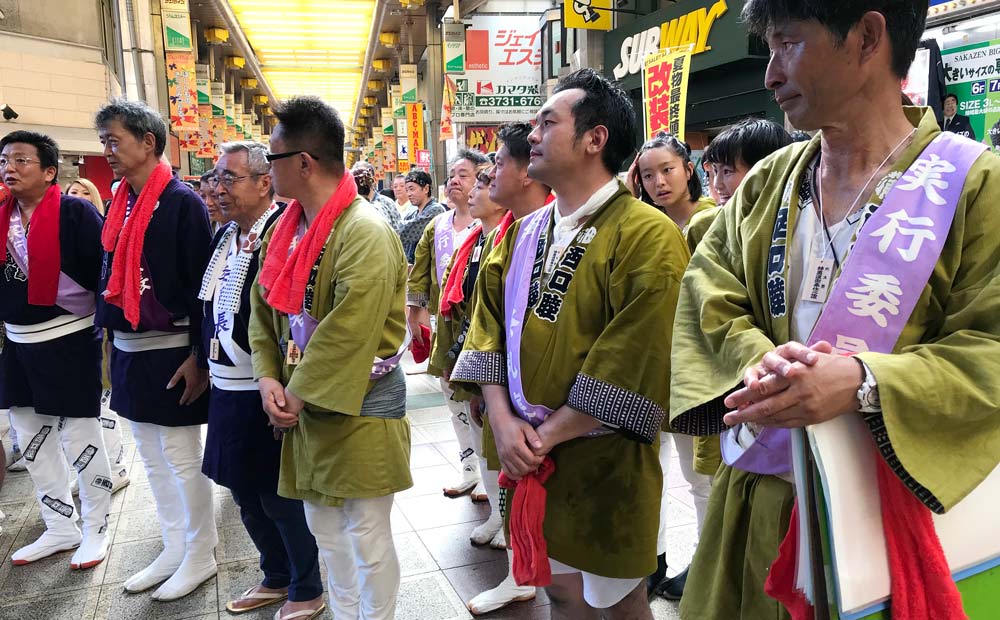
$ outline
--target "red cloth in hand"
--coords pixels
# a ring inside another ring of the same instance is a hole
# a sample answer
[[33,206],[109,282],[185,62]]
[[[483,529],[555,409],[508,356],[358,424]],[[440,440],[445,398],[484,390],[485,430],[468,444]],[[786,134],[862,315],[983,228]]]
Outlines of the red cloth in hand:
[[421,363],[427,360],[430,354],[431,344],[431,331],[429,327],[421,324],[419,327],[422,335],[423,344],[419,343],[415,337],[410,341],[410,350],[416,363]]
[[450,271],[442,291],[440,305],[440,310],[443,315],[450,318],[452,306],[462,302],[464,298],[463,283],[467,266],[473,250],[478,241],[483,230],[482,225],[477,225],[472,230],[453,257]]
[[140,318],[141,280],[141,265],[146,231],[162,193],[173,176],[170,164],[160,161],[149,176],[129,214],[126,219],[128,197],[131,190],[127,180],[122,181],[112,200],[102,232],[102,245],[105,252],[114,253],[110,276],[103,296],[108,303],[120,307],[133,329],[138,329]]
[[876,454],[877,474],[881,503],[881,511],[888,558],[891,588],[891,608],[893,620],[922,620],[931,619],[968,620],[962,605],[961,596],[951,575],[945,555],[934,526],[930,510],[909,491],[881,456]]
[[796,562],[798,547],[798,501],[796,501],[791,512],[789,529],[779,547],[778,556],[772,564],[764,585],[765,593],[781,603],[787,609],[793,620],[814,620],[814,609],[802,591],[796,588],[795,584],[796,576]]
[[510,513],[510,542],[513,553],[512,573],[518,586],[530,585],[544,587],[551,584],[551,572],[543,530],[546,502],[546,491],[543,485],[555,471],[554,461],[546,456],[537,470],[518,481],[511,480],[502,471],[499,476],[499,483],[502,488],[514,489]]
[[357,195],[357,187],[352,175],[345,172],[336,190],[321,209],[313,222],[293,250],[289,251],[304,211],[302,206],[296,199],[288,206],[275,227],[258,281],[264,288],[264,299],[271,307],[286,314],[297,314],[302,310],[304,297],[310,273],[327,241],[337,219],[353,202]]
[[[60,217],[61,193],[59,185],[51,185],[46,191],[41,201],[35,209],[31,216],[27,234],[28,262],[28,304],[40,306],[54,306],[57,298],[59,276],[61,269]],[[0,239],[6,244],[8,237],[10,220],[17,200],[6,186],[0,184]]]

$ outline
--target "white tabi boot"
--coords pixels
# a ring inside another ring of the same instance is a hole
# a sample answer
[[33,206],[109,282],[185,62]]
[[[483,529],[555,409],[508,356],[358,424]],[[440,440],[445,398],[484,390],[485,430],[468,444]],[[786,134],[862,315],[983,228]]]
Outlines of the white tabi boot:
[[110,510],[112,484],[110,468],[104,448],[100,421],[93,418],[65,418],[60,435],[64,452],[72,461],[71,465],[76,472],[80,487],[81,512],[83,519],[83,541],[70,562],[72,569],[84,569],[94,567],[104,560],[108,552],[108,518]]
[[46,529],[38,539],[13,553],[11,560],[14,565],[24,565],[61,552],[76,548],[82,540],[82,534],[76,523],[79,516],[71,496],[68,469],[60,442],[60,418],[36,414],[33,408],[11,408],[11,421],[22,443],[23,460],[33,481]]
[[[464,404],[452,400],[450,396],[453,392],[448,388],[445,392],[446,403],[452,414],[451,419],[459,447],[459,458],[461,470],[461,479],[442,490],[447,497],[458,497],[474,489],[480,481],[479,460],[475,453],[470,428],[469,416],[465,409]],[[447,383],[442,381],[442,386],[447,386]]]
[[151,564],[125,581],[124,589],[131,593],[142,592],[170,578],[177,570],[183,561],[186,547],[186,521],[181,497],[176,482],[164,457],[161,444],[160,426],[146,423],[132,423],[133,434],[135,438],[137,450],[143,462],[154,498],[164,546],[163,550]]
[[202,455],[201,426],[194,425],[174,428],[161,427],[163,451],[181,498],[185,521],[186,543],[184,559],[174,574],[151,595],[154,600],[169,601],[181,598],[191,593],[203,583],[217,574],[217,568],[214,552],[218,539],[214,515],[214,506],[211,482],[201,471]]
[[482,482],[490,505],[491,511],[489,518],[473,530],[470,535],[470,540],[473,544],[480,545],[490,544],[498,532],[502,532],[503,520],[499,505],[499,492],[498,473],[487,469],[486,458],[480,458],[480,471],[485,473],[482,477]]
[[[485,614],[494,611],[514,602],[533,600],[536,595],[536,588],[532,586],[518,586],[509,568],[507,577],[497,586],[479,594],[470,600],[467,604],[468,610],[475,615]],[[508,566],[512,566],[512,551],[508,551]]]
[[101,404],[102,404],[100,421],[103,429],[102,434],[111,470],[111,477],[113,484],[112,494],[116,494],[128,486],[130,482],[122,439],[121,422],[117,413],[110,408],[111,390],[105,390],[102,396]]

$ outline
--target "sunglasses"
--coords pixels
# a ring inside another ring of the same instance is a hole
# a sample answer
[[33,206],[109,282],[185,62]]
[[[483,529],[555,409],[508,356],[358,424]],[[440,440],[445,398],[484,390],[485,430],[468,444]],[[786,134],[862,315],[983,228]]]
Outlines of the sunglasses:
[[270,163],[277,160],[294,156],[300,154],[307,154],[313,159],[319,161],[320,158],[304,150],[296,150],[280,153],[270,153],[265,156],[266,161]]

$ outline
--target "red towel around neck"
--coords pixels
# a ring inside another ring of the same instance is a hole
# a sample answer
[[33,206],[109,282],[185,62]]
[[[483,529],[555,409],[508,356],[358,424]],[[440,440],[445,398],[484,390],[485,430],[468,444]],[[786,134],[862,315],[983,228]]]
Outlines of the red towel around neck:
[[546,502],[546,491],[543,485],[555,471],[554,461],[546,456],[537,471],[526,476],[518,481],[511,480],[503,473],[499,473],[499,483],[502,488],[514,489],[510,513],[510,541],[513,552],[512,572],[516,582],[520,586],[529,585],[544,587],[551,584],[551,572],[543,530]]
[[[47,189],[41,201],[32,213],[27,234],[28,262],[28,304],[40,306],[52,306],[56,303],[61,262],[60,227],[60,214],[61,194],[59,186],[55,184]],[[6,186],[0,185],[0,237],[5,243],[8,238],[10,220],[17,201]]]
[[[877,480],[890,575],[890,603],[893,620],[928,620],[933,619],[968,620],[962,606],[961,596],[952,577],[929,510],[905,487],[880,454],[876,454]],[[812,620],[814,610],[800,591],[795,589],[795,566],[797,551],[797,503],[792,512],[789,530],[779,549],[779,556],[772,565],[765,586],[766,593],[783,604],[795,620]]]
[[493,243],[494,248],[498,246],[503,240],[509,228],[515,220],[513,213],[511,211],[507,211],[501,220],[497,230]]
[[291,202],[276,225],[258,281],[265,288],[264,299],[269,305],[279,311],[288,314],[296,314],[301,311],[310,273],[327,241],[337,219],[353,202],[357,195],[357,187],[352,175],[345,172],[336,190],[320,210],[317,216],[293,250],[289,251],[304,211],[300,203],[296,200]]
[[112,200],[102,232],[102,245],[105,252],[114,253],[111,271],[104,297],[107,302],[121,308],[133,329],[137,329],[140,319],[141,264],[146,231],[163,190],[172,178],[172,169],[168,163],[160,161],[147,180],[139,194],[130,214],[126,217],[128,197],[131,189],[126,179],[120,184]]

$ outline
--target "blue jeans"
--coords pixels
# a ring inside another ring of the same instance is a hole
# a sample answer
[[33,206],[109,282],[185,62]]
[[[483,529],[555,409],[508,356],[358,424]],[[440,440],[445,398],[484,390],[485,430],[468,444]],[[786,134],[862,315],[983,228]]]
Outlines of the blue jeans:
[[281,497],[276,494],[253,491],[242,492],[232,489],[233,498],[240,508],[241,520],[260,554],[260,567],[264,574],[263,586],[272,589],[288,588],[289,600],[295,602],[311,601],[324,593],[320,575],[317,544],[307,525],[302,502]]

